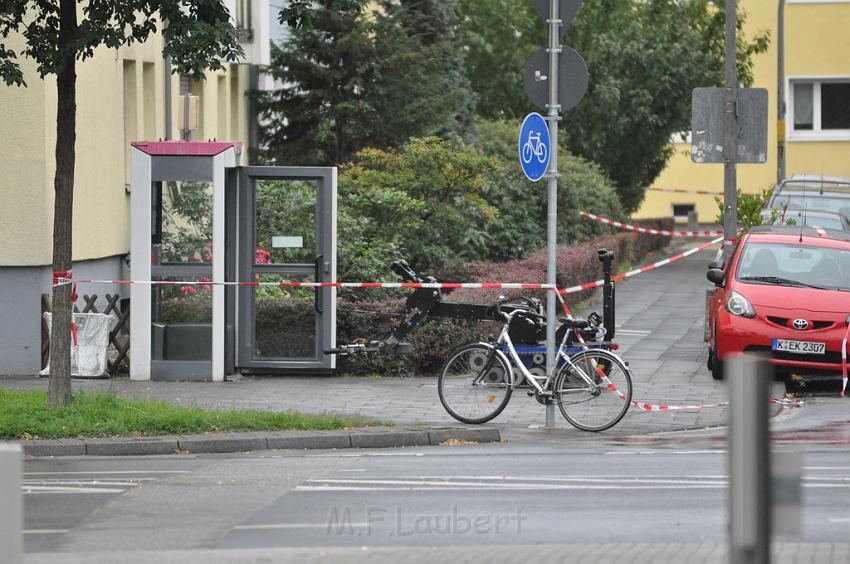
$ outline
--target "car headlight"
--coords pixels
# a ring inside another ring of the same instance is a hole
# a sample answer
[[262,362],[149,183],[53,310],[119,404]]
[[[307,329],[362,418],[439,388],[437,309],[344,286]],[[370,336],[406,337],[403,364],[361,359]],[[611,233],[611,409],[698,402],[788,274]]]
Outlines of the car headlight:
[[756,315],[754,309],[751,303],[743,296],[737,292],[732,291],[729,296],[726,305],[727,310],[733,315],[748,318],[752,318]]

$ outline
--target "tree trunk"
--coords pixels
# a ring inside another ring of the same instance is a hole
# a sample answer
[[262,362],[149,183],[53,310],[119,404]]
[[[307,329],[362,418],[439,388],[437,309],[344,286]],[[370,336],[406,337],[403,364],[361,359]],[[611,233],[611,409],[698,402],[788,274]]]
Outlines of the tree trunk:
[[[78,26],[75,0],[60,0],[59,50],[65,52],[63,66],[57,77],[57,131],[55,153],[56,166],[54,182],[55,195],[53,241],[53,272],[71,271],[72,266],[72,227],[74,172],[75,168],[76,88],[75,54],[70,45]],[[72,285],[66,284],[53,287],[53,310],[50,353],[49,406],[54,407],[68,404],[71,400],[70,360],[71,330],[73,304],[71,299]]]

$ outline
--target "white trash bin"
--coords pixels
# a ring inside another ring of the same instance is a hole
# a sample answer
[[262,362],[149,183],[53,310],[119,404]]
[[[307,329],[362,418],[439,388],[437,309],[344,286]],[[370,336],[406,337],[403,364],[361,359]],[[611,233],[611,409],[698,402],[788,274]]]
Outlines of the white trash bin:
[[[72,377],[91,378],[98,378],[105,376],[107,368],[107,353],[109,342],[109,332],[116,322],[114,317],[105,314],[95,313],[74,313],[73,317],[77,327],[78,345],[71,344],[71,373]],[[52,314],[48,312],[43,314],[48,327],[48,332],[52,331]],[[39,373],[43,376],[49,376],[49,360],[46,368]]]

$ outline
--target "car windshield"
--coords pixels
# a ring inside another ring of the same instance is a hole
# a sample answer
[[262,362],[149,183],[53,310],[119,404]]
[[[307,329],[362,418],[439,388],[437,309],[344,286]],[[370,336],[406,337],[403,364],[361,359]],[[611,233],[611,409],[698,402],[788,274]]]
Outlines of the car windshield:
[[796,244],[748,243],[743,250],[736,275],[737,280],[753,283],[822,288],[850,291],[850,250],[810,246]]
[[815,192],[804,195],[792,194],[781,194],[777,195],[771,204],[771,208],[779,210],[784,208],[793,209],[823,210],[847,215],[850,211],[850,197],[831,197],[826,195],[822,196]]

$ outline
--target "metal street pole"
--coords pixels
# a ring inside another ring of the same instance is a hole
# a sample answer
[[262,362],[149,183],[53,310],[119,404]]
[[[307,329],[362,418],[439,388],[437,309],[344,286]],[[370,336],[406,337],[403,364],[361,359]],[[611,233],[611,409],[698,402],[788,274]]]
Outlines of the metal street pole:
[[771,514],[770,506],[771,488],[770,445],[769,431],[768,400],[771,375],[764,361],[739,355],[726,361],[729,381],[729,475],[730,479],[729,502],[729,535],[730,543],[729,564],[770,564]]
[[22,480],[23,452],[20,444],[0,444],[0,555],[4,564],[18,564],[22,563],[23,545],[22,539],[23,523],[23,505],[21,491]]
[[786,113],[784,63],[784,18],[785,0],[779,0],[778,9],[778,27],[777,32],[778,36],[777,47],[778,51],[777,58],[777,183],[782,182],[785,178],[786,174],[785,157],[785,119]]
[[[554,285],[556,281],[557,212],[558,164],[558,124],[560,109],[558,94],[559,70],[558,58],[561,51],[560,44],[560,33],[559,4],[558,0],[550,0],[549,39],[549,94],[548,115],[551,151],[548,175],[547,250],[547,284]],[[556,297],[553,291],[549,291],[547,297],[546,367],[548,377],[554,377],[557,364],[555,336],[556,332]],[[554,406],[551,401],[546,404],[545,426],[552,429],[555,425]]]
[[724,173],[724,226],[725,238],[723,244],[723,258],[724,262],[729,258],[734,246],[734,239],[737,235],[737,188],[736,167],[738,146],[737,141],[737,129],[738,131],[736,104],[737,97],[736,44],[736,29],[737,25],[736,0],[726,0],[725,60],[725,97],[724,102],[725,124],[725,135],[724,150],[725,154]]

